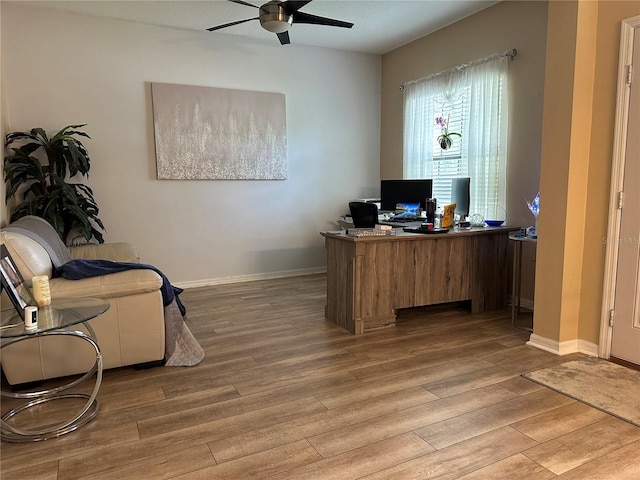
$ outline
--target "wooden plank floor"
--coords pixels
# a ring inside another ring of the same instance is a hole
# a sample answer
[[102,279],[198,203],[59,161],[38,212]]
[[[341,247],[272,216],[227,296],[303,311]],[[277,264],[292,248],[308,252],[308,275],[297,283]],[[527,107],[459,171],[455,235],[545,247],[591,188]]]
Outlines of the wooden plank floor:
[[[448,479],[640,479],[640,428],[636,427],[522,378],[519,374],[580,357],[576,354],[561,358],[525,345],[529,334],[511,328],[508,310],[473,315],[457,305],[402,311],[397,327],[356,337],[324,320],[325,276],[315,275],[185,290],[181,297],[188,308],[188,324],[208,355],[200,366],[190,368],[120,369],[105,372],[100,398],[101,410],[93,422],[62,438],[31,444],[1,443],[1,479],[155,479]],[[3,413],[12,401],[3,401]]]

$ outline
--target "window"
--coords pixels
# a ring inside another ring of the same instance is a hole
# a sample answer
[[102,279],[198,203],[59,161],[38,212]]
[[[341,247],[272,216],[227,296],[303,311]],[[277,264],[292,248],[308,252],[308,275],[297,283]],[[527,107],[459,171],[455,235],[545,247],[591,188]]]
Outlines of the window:
[[[451,202],[451,177],[471,176],[471,212],[481,213],[487,218],[496,218],[504,212],[506,197],[506,187],[507,91],[507,56],[498,55],[409,83],[404,86],[404,136],[403,149],[404,178],[433,178],[433,194],[440,206]],[[436,123],[436,118],[443,118],[448,132],[460,133],[461,137],[453,136],[450,148],[442,149],[437,139],[443,132],[443,126]]]
[[432,128],[432,147],[433,155],[432,160],[433,196],[438,199],[439,205],[445,205],[451,202],[451,179],[457,177],[464,177],[469,176],[468,171],[467,152],[466,148],[469,111],[469,89],[465,88],[457,99],[445,104],[439,103],[433,98],[435,117],[442,118],[448,132],[460,133],[461,137],[452,137],[451,147],[442,150],[439,139],[443,132],[443,128],[434,121]]

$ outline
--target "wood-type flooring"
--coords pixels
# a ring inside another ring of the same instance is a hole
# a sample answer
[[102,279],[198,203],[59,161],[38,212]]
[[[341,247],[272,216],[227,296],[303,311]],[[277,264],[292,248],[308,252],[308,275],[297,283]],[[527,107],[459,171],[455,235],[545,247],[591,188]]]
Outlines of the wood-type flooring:
[[[324,319],[326,280],[323,274],[188,289],[180,296],[188,309],[188,325],[207,353],[204,361],[197,367],[164,367],[142,370],[127,368],[106,371],[99,396],[102,405],[96,418],[87,425],[61,438],[27,444],[1,442],[0,476],[3,480],[146,479],[267,479],[407,479],[630,480],[640,479],[640,428],[522,378],[522,373],[578,358],[580,354],[559,357],[526,345],[529,333],[511,328],[509,309],[471,315],[461,304],[400,311],[398,326],[356,337]],[[51,407],[50,418],[71,405]],[[3,414],[15,401],[3,399]]]

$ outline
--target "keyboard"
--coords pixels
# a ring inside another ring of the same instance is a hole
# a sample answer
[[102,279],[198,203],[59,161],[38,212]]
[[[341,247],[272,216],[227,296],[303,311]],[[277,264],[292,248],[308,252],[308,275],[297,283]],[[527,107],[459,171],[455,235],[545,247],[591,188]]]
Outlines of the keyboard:
[[369,237],[388,236],[392,236],[396,234],[394,229],[386,230],[379,229],[373,228],[349,228],[347,231],[347,235],[353,237]]

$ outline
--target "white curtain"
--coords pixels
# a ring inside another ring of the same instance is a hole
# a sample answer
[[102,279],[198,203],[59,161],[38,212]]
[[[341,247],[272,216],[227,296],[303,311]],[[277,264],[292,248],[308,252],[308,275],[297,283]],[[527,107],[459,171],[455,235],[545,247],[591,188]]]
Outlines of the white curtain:
[[507,74],[508,58],[503,54],[490,57],[409,83],[404,85],[404,141],[403,162],[404,178],[433,178],[434,146],[434,126],[438,105],[454,103],[465,91],[469,92],[469,115],[463,128],[463,161],[467,162],[467,170],[471,179],[471,203],[473,213],[482,213],[486,218],[497,219],[505,215],[506,201],[506,164],[508,112],[508,79]]
[[432,178],[433,142],[433,131],[432,124],[435,118],[432,98],[434,93],[429,84],[415,82],[404,87],[404,127],[403,156],[403,178],[408,179]]
[[455,102],[459,96],[463,94],[466,77],[455,71],[449,71],[431,77],[426,81],[413,82],[404,86],[404,156],[403,167],[404,179],[432,178],[433,146],[433,136],[435,120],[438,106]]

